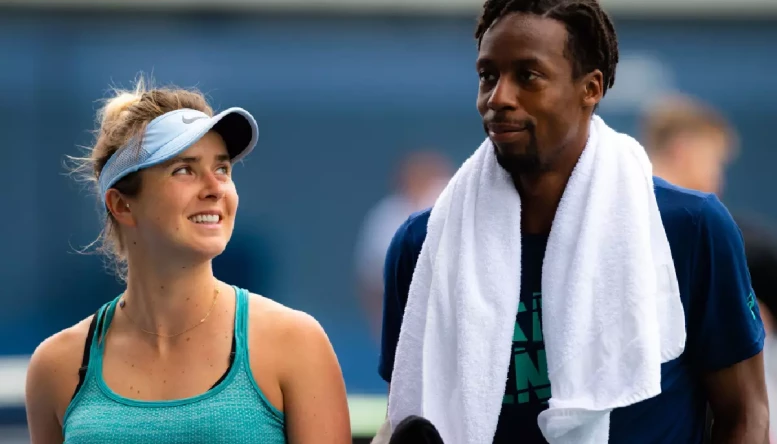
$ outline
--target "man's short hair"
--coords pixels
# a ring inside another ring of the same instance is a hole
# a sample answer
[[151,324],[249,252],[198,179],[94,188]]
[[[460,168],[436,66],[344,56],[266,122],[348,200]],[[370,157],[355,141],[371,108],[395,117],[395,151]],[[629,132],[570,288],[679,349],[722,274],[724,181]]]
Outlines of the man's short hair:
[[557,20],[565,25],[568,33],[567,55],[572,63],[573,75],[576,79],[597,69],[601,71],[603,78],[602,91],[603,97],[614,86],[616,69],[619,59],[618,41],[613,22],[597,0],[486,0],[477,23],[475,37],[479,48],[484,34],[501,18],[512,13],[526,13]]
[[676,137],[687,134],[694,134],[714,132],[719,132],[730,140],[731,149],[735,149],[736,143],[736,134],[729,122],[721,113],[709,105],[691,97],[682,95],[674,95],[661,98],[650,104],[643,113],[641,127],[644,146],[650,155],[660,154]]

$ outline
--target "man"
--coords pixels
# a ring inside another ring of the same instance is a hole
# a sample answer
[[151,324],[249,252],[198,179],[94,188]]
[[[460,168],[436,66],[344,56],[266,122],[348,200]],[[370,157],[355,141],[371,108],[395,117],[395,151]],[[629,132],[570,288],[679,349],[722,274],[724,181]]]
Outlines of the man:
[[777,239],[770,227],[754,219],[746,217],[736,217],[737,222],[741,228],[744,240],[747,260],[753,288],[757,298],[766,333],[764,354],[767,392],[771,401],[770,412],[770,421],[772,442],[777,442],[777,408],[772,408],[777,397],[777,329],[775,323],[777,312]]
[[[478,42],[477,70],[480,80],[477,105],[500,166],[509,173],[520,196],[522,208],[521,307],[517,316],[504,398],[494,439],[494,443],[546,443],[536,421],[551,395],[541,324],[541,275],[546,243],[562,194],[587,142],[589,124],[596,106],[614,82],[618,51],[613,25],[596,0],[490,0],[485,3],[475,35]],[[701,443],[705,438],[707,404],[714,413],[713,443],[766,443],[768,416],[762,356],[764,333],[758,309],[754,302],[741,236],[730,214],[715,196],[682,189],[655,178],[655,194],[671,250],[686,321],[687,342],[682,356],[661,366],[661,395],[611,412],[609,443]],[[416,263],[426,236],[430,210],[412,215],[397,231],[386,256],[383,334],[379,373],[390,384],[401,324]]]
[[658,100],[647,109],[642,120],[643,139],[654,168],[654,174],[676,185],[709,193],[720,194],[723,188],[724,170],[737,153],[737,136],[734,130],[722,115],[711,107],[689,97],[679,96],[670,96]]

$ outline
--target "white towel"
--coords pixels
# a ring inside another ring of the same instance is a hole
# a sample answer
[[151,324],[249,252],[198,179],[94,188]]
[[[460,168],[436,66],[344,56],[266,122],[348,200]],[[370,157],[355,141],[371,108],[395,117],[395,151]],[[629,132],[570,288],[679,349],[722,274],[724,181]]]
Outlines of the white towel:
[[[660,394],[660,365],[679,356],[685,348],[685,323],[673,262],[654,194],[651,165],[642,147],[634,139],[610,129],[598,116],[592,118],[588,142],[568,183],[552,225],[542,271],[543,330],[551,389],[549,408],[539,415],[538,424],[549,443],[599,444],[608,442],[610,411]],[[495,432],[503,398],[520,295],[521,233],[521,201],[508,174],[497,163],[490,140],[485,141],[456,173],[434,206],[428,224],[428,230],[412,280],[392,373],[388,419],[393,427],[411,413],[428,418],[438,429],[446,444],[491,444]]]

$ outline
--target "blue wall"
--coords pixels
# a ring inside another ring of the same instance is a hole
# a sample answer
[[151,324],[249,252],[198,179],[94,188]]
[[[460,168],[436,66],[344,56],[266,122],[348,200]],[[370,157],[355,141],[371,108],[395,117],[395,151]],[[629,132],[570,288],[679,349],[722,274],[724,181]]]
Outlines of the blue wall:
[[[216,108],[240,105],[255,113],[261,128],[259,148],[235,173],[242,199],[238,231],[228,251],[234,258],[245,250],[258,252],[251,288],[316,316],[331,335],[351,391],[383,391],[376,374],[377,349],[370,339],[354,298],[352,253],[357,229],[366,210],[389,189],[391,169],[403,153],[427,145],[441,148],[459,163],[483,138],[475,108],[476,78],[474,67],[473,20],[304,18],[276,17],[102,15],[88,14],[59,16],[4,12],[0,17],[0,141],[5,167],[0,182],[6,214],[0,221],[6,250],[0,269],[0,354],[30,353],[41,339],[89,314],[121,289],[112,277],[102,272],[100,257],[75,254],[74,250],[93,240],[99,229],[95,201],[66,174],[62,164],[65,154],[78,154],[77,146],[90,144],[95,110],[111,83],[126,87],[139,71],[150,73],[162,83],[195,86],[209,94]],[[777,217],[770,192],[777,184],[773,170],[777,153],[772,147],[772,128],[777,122],[777,65],[772,44],[777,40],[775,23],[654,23],[618,22],[624,65],[610,99],[602,106],[602,114],[619,130],[634,131],[635,104],[662,89],[677,88],[703,97],[723,108],[743,133],[743,155],[730,172],[726,201],[734,208],[750,208]]]

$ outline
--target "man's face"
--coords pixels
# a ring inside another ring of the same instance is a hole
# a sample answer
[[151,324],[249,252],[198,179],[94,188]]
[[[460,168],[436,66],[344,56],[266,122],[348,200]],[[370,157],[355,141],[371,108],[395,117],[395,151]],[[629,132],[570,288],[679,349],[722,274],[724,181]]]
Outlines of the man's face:
[[575,79],[568,49],[568,33],[564,24],[556,20],[531,14],[513,13],[499,19],[485,33],[481,41],[476,67],[480,78],[477,107],[482,117],[485,131],[495,146],[497,158],[501,166],[511,173],[534,173],[548,170],[570,142],[576,142],[587,123],[586,106],[592,107],[601,97],[602,75],[598,70]]
[[674,142],[674,151],[679,158],[679,165],[681,169],[684,183],[678,185],[710,193],[720,193],[723,188],[725,169],[729,162],[731,150],[728,139],[722,131],[708,130],[678,135]]

